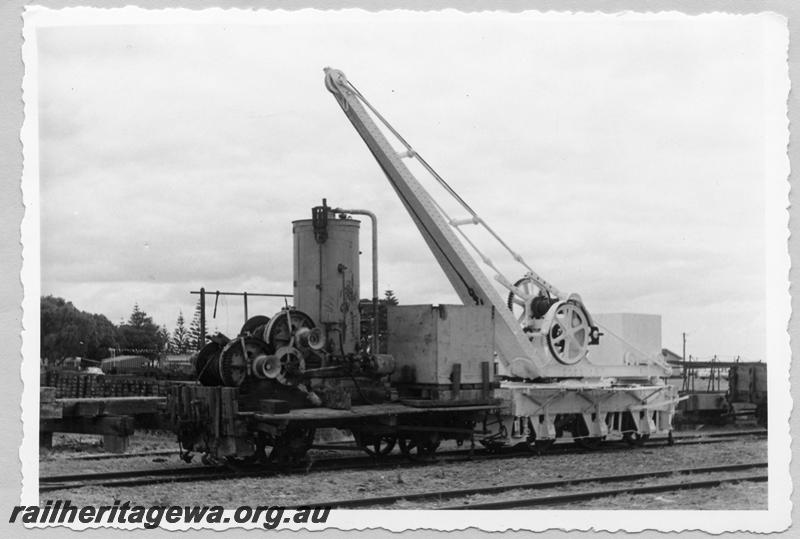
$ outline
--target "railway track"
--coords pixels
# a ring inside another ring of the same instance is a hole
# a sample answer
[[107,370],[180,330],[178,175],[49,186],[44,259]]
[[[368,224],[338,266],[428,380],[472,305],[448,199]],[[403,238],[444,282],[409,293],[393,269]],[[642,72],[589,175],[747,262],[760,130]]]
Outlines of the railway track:
[[131,453],[94,453],[68,456],[63,458],[66,460],[77,460],[81,461],[92,460],[100,460],[123,459],[142,457],[154,457],[180,455],[178,450],[173,449],[171,450],[166,450],[146,451]]
[[[433,457],[422,460],[410,460],[399,454],[391,454],[378,459],[366,456],[334,457],[307,461],[291,467],[272,465],[247,465],[235,464],[216,466],[188,466],[87,474],[81,473],[40,477],[40,492],[82,488],[90,486],[111,487],[126,487],[165,483],[210,481],[246,477],[265,477],[283,474],[301,474],[313,471],[325,471],[392,468],[418,466],[451,462],[490,460],[532,457],[531,449],[506,448],[499,452],[490,452],[484,449],[472,451],[463,449],[437,452]],[[673,440],[675,446],[723,443],[739,439],[744,435],[733,437],[720,435],[704,437],[678,437]],[[554,445],[547,453],[536,458],[582,452],[597,452],[575,447],[571,442]],[[636,451],[623,442],[608,442],[601,451]],[[666,439],[649,440],[645,447],[669,444]],[[765,431],[747,432],[748,436],[763,436]]]
[[[708,474],[731,473],[767,469],[766,461],[741,464],[694,468],[673,469],[622,475],[598,476],[551,481],[512,484],[452,490],[411,493],[376,497],[314,502],[311,506],[321,506],[336,509],[360,509],[390,506],[400,501],[411,502],[428,501],[443,502],[483,495],[495,495],[518,491],[531,491],[554,490],[577,486],[616,483],[631,483],[636,481],[658,479],[684,474]],[[507,509],[553,505],[559,505],[624,494],[646,494],[690,489],[711,488],[724,484],[746,481],[767,481],[766,471],[731,477],[640,486],[628,485],[620,488],[540,495],[526,498],[515,497],[507,500],[484,502],[466,503],[436,507],[445,510],[482,509]]]
[[[85,454],[62,457],[66,460],[103,460],[122,459],[155,456],[176,456],[180,453],[176,450],[156,450],[132,453],[103,453]],[[766,436],[767,431],[763,429],[755,429],[753,430],[723,431],[703,432],[682,432],[674,435],[674,440],[679,441],[707,438],[736,438],[744,436]],[[331,442],[324,444],[316,444],[311,448],[324,450],[343,451],[362,451],[362,449],[349,442]],[[657,444],[662,442],[666,439],[651,439],[650,444]]]

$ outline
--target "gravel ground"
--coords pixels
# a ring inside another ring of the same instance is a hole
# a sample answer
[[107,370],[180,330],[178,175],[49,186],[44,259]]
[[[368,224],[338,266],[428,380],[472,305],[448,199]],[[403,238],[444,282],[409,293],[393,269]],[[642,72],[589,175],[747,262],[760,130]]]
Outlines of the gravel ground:
[[[622,495],[609,498],[563,504],[556,504],[536,507],[540,509],[651,509],[655,508],[670,509],[697,509],[698,502],[705,509],[726,509],[733,510],[766,509],[766,483],[759,484],[763,487],[763,500],[755,496],[744,499],[733,496],[733,492],[717,494],[717,490],[742,487],[751,488],[758,483],[743,482],[742,484],[726,485],[713,489],[704,489],[705,495],[711,497],[710,502],[726,502],[715,507],[706,507],[702,496],[698,496],[692,491],[680,491],[648,495],[645,501],[638,495]],[[427,509],[450,508],[465,505],[585,492],[611,490],[626,487],[637,487],[685,483],[696,481],[735,478],[766,473],[764,469],[740,472],[699,474],[677,474],[669,477],[645,479],[622,483],[588,483],[557,488],[537,490],[516,490],[490,495],[476,495],[454,500],[409,502],[401,501],[390,508],[397,509]],[[687,492],[693,495],[685,500]]]
[[669,510],[767,510],[768,483],[743,482],[741,483],[723,485],[713,489],[703,489],[671,492],[648,495],[625,495],[599,500],[595,500],[573,504],[568,507],[560,507],[554,506],[550,508],[569,509],[624,509],[629,510],[658,508]]
[[[767,442],[763,439],[744,439],[720,444],[643,448],[620,451],[539,456],[486,461],[438,463],[412,468],[341,471],[323,471],[266,478],[244,478],[210,482],[150,485],[135,487],[92,487],[48,493],[49,498],[69,499],[76,504],[110,504],[116,499],[142,504],[202,504],[232,507],[243,504],[260,505],[295,505],[333,500],[550,480],[612,474],[616,472],[633,473],[656,469],[670,469],[762,461],[767,459]],[[703,491],[690,491],[642,496],[622,496],[570,505],[569,508],[682,509],[764,509],[766,502],[766,483],[754,484],[746,483]],[[67,460],[69,452],[57,450],[44,455],[40,467],[42,475],[81,471],[92,472],[176,466],[177,456],[90,461]],[[175,449],[175,442],[166,437],[149,439],[138,434],[131,440],[149,449]],[[396,504],[393,508],[434,508],[430,501],[414,505]]]
[[138,431],[131,437],[128,454],[158,451],[175,451],[175,455],[148,456],[98,460],[79,460],[74,457],[103,454],[107,453],[102,444],[102,436],[74,434],[53,434],[53,450],[39,449],[39,468],[41,476],[84,472],[94,473],[130,469],[149,469],[161,467],[172,467],[181,461],[177,455],[178,444],[174,435],[158,431]]

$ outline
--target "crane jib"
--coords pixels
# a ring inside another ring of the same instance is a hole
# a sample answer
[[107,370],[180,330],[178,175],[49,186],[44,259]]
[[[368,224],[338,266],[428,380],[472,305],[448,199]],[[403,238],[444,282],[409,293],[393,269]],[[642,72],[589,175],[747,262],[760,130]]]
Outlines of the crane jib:
[[[613,376],[637,378],[664,375],[664,366],[646,360],[638,364],[593,365],[585,360],[589,345],[598,343],[599,332],[578,294],[562,295],[554,286],[542,279],[466,203],[353,86],[341,71],[325,68],[325,84],[381,168],[395,192],[464,305],[490,305],[494,307],[495,341],[498,359],[513,375],[525,378],[564,378],[592,376]],[[496,280],[513,294],[522,294],[522,289],[503,276],[491,260],[486,257],[461,228],[470,224],[481,226],[511,255],[512,259],[526,268],[524,279],[536,290],[515,302],[501,296],[456,234],[457,231],[484,263],[497,273]],[[403,162],[404,157],[414,159],[472,216],[466,219],[451,219]],[[367,109],[407,150],[399,155]],[[508,306],[523,306],[523,315],[519,318]],[[542,300],[552,298],[556,300],[546,304]]]

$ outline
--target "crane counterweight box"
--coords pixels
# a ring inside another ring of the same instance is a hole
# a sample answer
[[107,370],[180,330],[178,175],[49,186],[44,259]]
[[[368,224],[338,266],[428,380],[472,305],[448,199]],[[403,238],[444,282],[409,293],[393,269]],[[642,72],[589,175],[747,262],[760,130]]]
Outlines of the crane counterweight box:
[[662,323],[660,315],[636,313],[594,313],[594,319],[603,329],[603,338],[598,346],[594,347],[589,353],[589,359],[595,365],[634,365],[660,356],[662,348],[662,340],[661,329]]
[[387,306],[387,351],[395,358],[396,366],[393,380],[399,383],[449,385],[453,383],[454,365],[459,364],[456,368],[461,384],[479,384],[483,383],[482,362],[492,364],[494,349],[494,311],[492,307],[453,305],[412,305],[408,306]]

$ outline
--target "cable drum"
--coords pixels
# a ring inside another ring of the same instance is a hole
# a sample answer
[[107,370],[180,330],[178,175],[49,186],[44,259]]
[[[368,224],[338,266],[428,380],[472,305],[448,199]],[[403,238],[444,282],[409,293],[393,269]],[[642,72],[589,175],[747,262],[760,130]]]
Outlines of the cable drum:
[[194,356],[193,363],[198,381],[205,386],[217,386],[221,384],[221,378],[219,370],[219,358],[224,346],[228,342],[227,338],[213,340],[207,344]]

